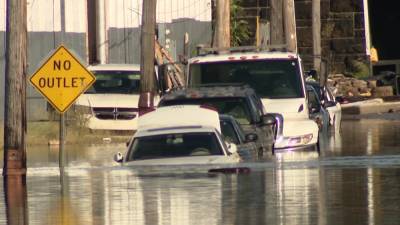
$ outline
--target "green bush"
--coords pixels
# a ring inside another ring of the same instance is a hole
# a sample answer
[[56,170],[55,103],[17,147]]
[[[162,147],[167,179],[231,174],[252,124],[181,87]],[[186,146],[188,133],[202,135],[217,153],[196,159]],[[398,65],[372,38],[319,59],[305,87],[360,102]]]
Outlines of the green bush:
[[358,60],[355,60],[351,61],[350,71],[355,78],[360,79],[366,78],[369,77],[370,73],[369,65],[366,63],[362,61]]
[[231,46],[239,46],[243,43],[249,40],[251,32],[250,33],[248,21],[245,20],[240,18],[241,15],[243,15],[244,11],[243,7],[240,6],[242,2],[242,0],[231,0],[230,13],[230,23],[231,29],[230,27],[231,39]]

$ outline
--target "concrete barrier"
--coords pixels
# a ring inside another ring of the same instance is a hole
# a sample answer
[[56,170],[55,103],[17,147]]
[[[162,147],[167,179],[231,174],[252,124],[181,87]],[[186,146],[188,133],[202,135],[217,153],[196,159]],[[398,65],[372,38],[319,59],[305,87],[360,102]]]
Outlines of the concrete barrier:
[[357,102],[345,104],[342,104],[342,114],[347,115],[351,115],[370,114],[382,113],[395,112],[400,112],[400,102],[385,102],[381,99],[372,99],[370,100],[369,100]]

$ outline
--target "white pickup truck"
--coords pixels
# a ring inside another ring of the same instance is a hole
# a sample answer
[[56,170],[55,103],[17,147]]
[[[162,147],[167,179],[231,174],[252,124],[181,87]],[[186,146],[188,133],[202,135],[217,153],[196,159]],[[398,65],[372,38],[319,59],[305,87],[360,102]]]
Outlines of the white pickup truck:
[[309,119],[307,95],[306,94],[304,77],[300,57],[296,54],[288,52],[268,51],[241,51],[235,52],[229,51],[221,54],[209,53],[192,58],[188,61],[187,82],[187,86],[206,86],[219,85],[229,83],[245,83],[250,85],[257,93],[261,98],[267,113],[275,113],[277,120],[277,132],[275,140],[274,149],[281,149],[312,148],[319,150],[319,143],[318,126],[313,120]]

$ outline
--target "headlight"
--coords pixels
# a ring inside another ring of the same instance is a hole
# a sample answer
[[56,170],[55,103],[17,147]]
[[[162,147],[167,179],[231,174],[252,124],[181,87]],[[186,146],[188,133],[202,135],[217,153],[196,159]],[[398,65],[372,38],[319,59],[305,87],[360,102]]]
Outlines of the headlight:
[[308,134],[304,135],[295,137],[289,137],[287,138],[288,142],[287,142],[289,146],[293,146],[304,145],[308,144],[312,139],[313,138],[313,134]]

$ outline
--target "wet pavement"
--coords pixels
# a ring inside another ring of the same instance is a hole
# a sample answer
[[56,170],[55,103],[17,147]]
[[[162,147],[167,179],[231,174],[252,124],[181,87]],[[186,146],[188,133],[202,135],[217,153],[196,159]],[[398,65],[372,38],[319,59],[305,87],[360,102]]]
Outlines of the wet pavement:
[[0,224],[181,224],[357,224],[400,224],[400,121],[396,120],[362,119],[343,121],[341,134],[333,134],[324,140],[320,155],[313,151],[280,152],[263,162],[242,164],[252,170],[248,173],[235,174],[207,173],[207,168],[194,168],[175,167],[146,169],[122,167],[112,162],[113,155],[118,151],[124,151],[125,144],[106,144],[99,146],[81,147],[67,146],[67,166],[64,177],[60,180],[58,164],[58,149],[45,146],[28,148],[28,174],[25,185],[22,189],[14,188],[16,181],[7,185],[0,181]]

